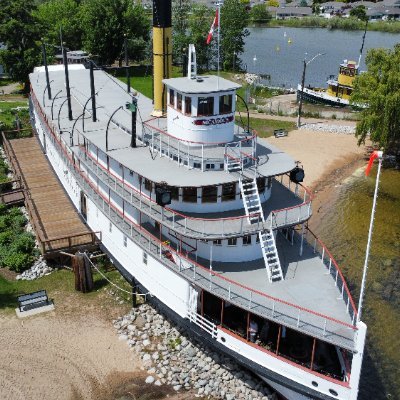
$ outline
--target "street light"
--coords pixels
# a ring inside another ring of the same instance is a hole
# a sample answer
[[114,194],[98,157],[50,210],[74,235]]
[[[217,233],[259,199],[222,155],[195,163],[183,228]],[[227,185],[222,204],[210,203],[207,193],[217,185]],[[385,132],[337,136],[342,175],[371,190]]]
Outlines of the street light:
[[318,57],[327,54],[325,53],[319,53],[316,55],[308,61],[307,62],[305,58],[303,61],[303,69],[302,80],[300,97],[299,101],[298,118],[297,123],[297,127],[300,128],[300,123],[302,107],[303,94],[304,90],[305,78],[306,69],[307,65],[308,65]]

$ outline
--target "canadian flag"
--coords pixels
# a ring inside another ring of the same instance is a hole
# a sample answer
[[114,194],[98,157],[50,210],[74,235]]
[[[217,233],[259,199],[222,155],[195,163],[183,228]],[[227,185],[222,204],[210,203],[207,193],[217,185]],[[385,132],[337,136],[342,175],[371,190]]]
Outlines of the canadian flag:
[[373,151],[370,157],[367,167],[365,171],[365,175],[368,176],[372,167],[374,160],[379,157],[380,159],[382,156],[382,151]]
[[213,36],[214,30],[215,28],[219,26],[219,16],[218,7],[216,10],[216,14],[214,19],[207,37],[206,43],[207,45],[210,44],[211,41]]

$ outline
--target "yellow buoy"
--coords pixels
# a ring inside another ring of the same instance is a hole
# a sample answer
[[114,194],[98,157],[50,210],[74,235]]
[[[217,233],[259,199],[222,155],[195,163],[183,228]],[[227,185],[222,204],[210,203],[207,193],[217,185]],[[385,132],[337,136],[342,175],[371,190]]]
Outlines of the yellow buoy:
[[278,53],[280,51],[280,47],[277,45],[275,48],[275,49]]
[[288,44],[291,44],[292,42],[291,38],[288,39]]

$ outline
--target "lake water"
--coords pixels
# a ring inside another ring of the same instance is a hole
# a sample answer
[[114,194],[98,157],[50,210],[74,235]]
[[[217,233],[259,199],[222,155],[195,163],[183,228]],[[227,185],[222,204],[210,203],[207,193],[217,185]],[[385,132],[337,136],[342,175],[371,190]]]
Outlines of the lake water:
[[[372,241],[365,299],[362,319],[366,322],[368,327],[367,340],[367,354],[364,360],[359,399],[366,400],[400,399],[400,336],[398,331],[400,322],[400,171],[392,169],[384,169],[381,175]],[[346,182],[342,187],[337,201],[334,206],[324,217],[324,222],[317,227],[318,234],[328,247],[341,266],[351,288],[355,302],[358,304],[358,299],[365,253],[377,169],[375,166],[369,177],[365,177],[362,170]]]
[[[340,62],[346,59],[358,61],[364,31],[347,31],[316,28],[258,28],[249,28],[251,34],[246,38],[245,51],[240,57],[247,66],[247,72],[262,74],[269,74],[271,77],[270,86],[281,86],[294,89],[301,80],[304,57],[308,60],[320,53],[327,53],[317,58],[307,66],[306,85],[319,86],[325,86],[328,75],[337,75]],[[361,61],[361,70],[366,70],[365,57],[368,49],[381,47],[392,48],[396,43],[400,43],[400,34],[395,34],[369,31],[366,35],[363,54]]]

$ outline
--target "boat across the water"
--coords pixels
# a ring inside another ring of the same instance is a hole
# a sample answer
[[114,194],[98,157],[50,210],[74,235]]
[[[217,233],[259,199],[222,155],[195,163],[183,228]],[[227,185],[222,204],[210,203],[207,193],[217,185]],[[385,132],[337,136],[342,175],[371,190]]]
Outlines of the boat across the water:
[[308,86],[303,87],[300,83],[297,88],[297,100],[301,98],[306,101],[313,103],[320,103],[338,107],[350,106],[350,97],[352,93],[355,79],[359,72],[359,65],[354,61],[345,60],[340,65],[339,72],[336,79],[332,74],[327,81],[328,88],[321,88]]

